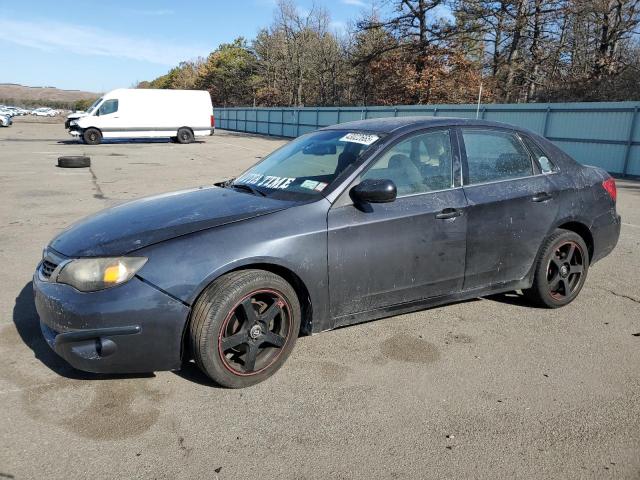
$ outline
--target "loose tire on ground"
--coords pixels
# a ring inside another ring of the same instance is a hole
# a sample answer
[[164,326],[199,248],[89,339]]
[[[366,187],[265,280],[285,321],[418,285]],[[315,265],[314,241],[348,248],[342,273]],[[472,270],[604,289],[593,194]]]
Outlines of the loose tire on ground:
[[82,168],[90,166],[90,157],[86,156],[62,156],[58,158],[58,167],[65,168]]
[[261,270],[243,270],[228,274],[218,279],[205,289],[194,306],[189,327],[189,338],[191,351],[199,368],[219,385],[231,388],[242,388],[261,382],[275,373],[287,359],[294,347],[300,329],[301,313],[299,301],[293,287],[280,276]]
[[191,143],[194,141],[194,135],[192,131],[188,128],[182,128],[178,129],[177,136],[177,141],[182,144],[186,144]]
[[102,139],[102,134],[98,129],[94,128],[87,128],[83,133],[83,139],[85,144],[92,145],[97,145],[101,143]]
[[589,254],[587,246],[583,238],[574,232],[558,228],[543,244],[535,269],[533,284],[531,288],[523,291],[524,295],[534,304],[548,308],[557,308],[569,304],[577,297],[585,282],[589,267]]

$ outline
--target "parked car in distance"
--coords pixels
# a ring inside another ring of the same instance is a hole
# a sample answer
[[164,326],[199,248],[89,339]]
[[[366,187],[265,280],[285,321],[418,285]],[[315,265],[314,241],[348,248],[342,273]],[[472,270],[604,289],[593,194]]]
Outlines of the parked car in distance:
[[13,106],[5,105],[0,105],[0,115],[17,116],[25,115],[31,113],[31,111],[23,108]]
[[244,387],[262,381],[279,369],[292,350],[299,333],[317,333],[342,326],[485,295],[521,290],[533,304],[554,309],[574,301],[584,284],[590,266],[614,250],[622,223],[616,211],[616,181],[601,169],[581,165],[544,138],[526,130],[488,121],[402,116],[346,123],[324,128],[291,141],[235,179],[209,186],[142,199],[108,209],[69,227],[47,245],[33,278],[35,301],[44,337],[52,348],[76,368],[94,372],[128,373],[178,369],[191,357],[214,382],[229,387]]
[[39,108],[31,111],[31,114],[36,116],[45,117],[53,117],[57,115],[58,113],[57,111],[47,107],[42,107],[44,108]]
[[148,89],[117,89],[106,94],[95,103],[85,115],[80,115],[75,119],[69,119],[68,124],[69,133],[82,139],[86,144],[93,145],[100,144],[103,138],[170,138],[181,143],[192,143],[196,136],[211,135],[214,130],[213,109],[209,92],[192,90]]
[[0,114],[0,126],[5,127],[11,126],[13,122],[11,116],[2,114]]

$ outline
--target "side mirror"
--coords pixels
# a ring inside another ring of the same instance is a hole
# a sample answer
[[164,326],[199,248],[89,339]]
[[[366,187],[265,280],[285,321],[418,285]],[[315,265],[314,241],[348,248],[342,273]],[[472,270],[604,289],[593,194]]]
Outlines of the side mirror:
[[385,203],[392,202],[396,199],[397,193],[397,189],[393,181],[388,179],[365,179],[350,190],[350,195],[353,200],[360,203]]

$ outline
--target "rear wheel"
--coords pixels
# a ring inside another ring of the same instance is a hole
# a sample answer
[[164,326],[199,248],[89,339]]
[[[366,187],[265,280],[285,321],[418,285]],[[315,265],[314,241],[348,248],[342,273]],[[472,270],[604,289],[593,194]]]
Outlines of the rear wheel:
[[178,129],[177,135],[177,139],[179,143],[184,144],[192,143],[194,140],[194,135],[192,131],[188,128],[182,128]]
[[537,304],[549,308],[556,308],[566,305],[575,299],[584,285],[589,267],[589,255],[587,247],[582,237],[571,231],[559,229],[546,240],[541,253],[536,268],[532,287],[524,291],[525,296]]
[[205,374],[220,385],[232,388],[243,388],[260,382],[271,376],[282,366],[294,347],[300,327],[301,313],[298,298],[292,286],[282,278],[270,272],[259,270],[245,270],[228,274],[212,283],[203,293],[194,306],[190,327],[190,342],[195,361]]
[[98,129],[94,128],[87,128],[83,133],[83,139],[86,144],[91,145],[97,145],[101,143],[102,138],[102,134]]

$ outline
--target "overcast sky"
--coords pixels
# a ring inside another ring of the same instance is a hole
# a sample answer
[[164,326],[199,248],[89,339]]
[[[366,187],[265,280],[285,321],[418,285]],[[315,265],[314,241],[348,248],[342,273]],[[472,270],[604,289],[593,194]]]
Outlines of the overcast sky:
[[[120,87],[128,87],[141,80],[150,79],[162,74],[180,61],[206,55],[220,44],[241,36],[252,40],[259,28],[270,25],[275,7],[275,0],[226,0],[191,1],[143,0],[138,1],[58,0],[0,0],[0,83],[17,83],[33,86],[45,86],[101,92]],[[334,29],[342,29],[350,19],[357,18],[362,11],[371,9],[371,0],[317,0],[316,4],[326,7],[330,12]],[[296,4],[303,9],[309,9],[313,1],[299,0]]]

